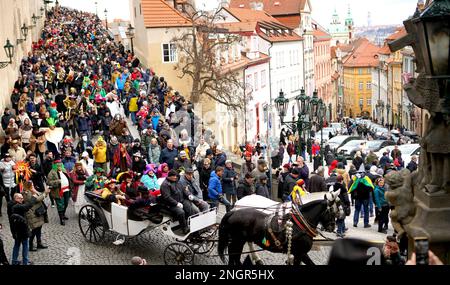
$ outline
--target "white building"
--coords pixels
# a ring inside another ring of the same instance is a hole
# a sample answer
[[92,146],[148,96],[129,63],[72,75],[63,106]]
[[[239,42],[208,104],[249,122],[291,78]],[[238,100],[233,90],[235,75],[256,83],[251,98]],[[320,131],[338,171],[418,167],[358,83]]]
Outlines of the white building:
[[[248,105],[247,121],[255,124],[253,128],[248,128],[252,134],[259,134],[259,138],[265,141],[261,136],[277,136],[280,129],[279,118],[274,106],[268,116],[264,111],[268,106],[279,94],[282,90],[287,98],[292,100],[286,120],[289,120],[298,113],[294,98],[300,94],[300,90],[304,86],[303,65],[303,40],[295,32],[265,12],[260,10],[261,6],[255,10],[239,8],[222,8],[221,13],[223,17],[223,27],[241,31],[246,35],[243,39],[244,45],[244,51],[248,51],[246,56],[255,61],[258,55],[263,63],[265,58],[270,58],[269,63],[251,65],[245,70],[246,86],[246,95],[251,95],[251,99]],[[271,130],[267,133],[267,125],[271,125]]]

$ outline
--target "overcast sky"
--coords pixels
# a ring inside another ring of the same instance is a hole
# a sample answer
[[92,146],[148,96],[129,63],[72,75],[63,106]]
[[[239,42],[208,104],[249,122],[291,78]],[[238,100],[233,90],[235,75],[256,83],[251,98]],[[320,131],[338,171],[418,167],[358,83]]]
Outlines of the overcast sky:
[[[336,8],[342,22],[346,18],[348,5],[351,6],[353,18],[356,26],[367,26],[368,12],[371,11],[371,19],[372,25],[391,24],[400,24],[411,15],[414,13],[417,0],[311,0],[313,8],[313,17],[323,26],[328,27],[335,8]],[[129,0],[59,0],[61,5],[92,12],[96,11],[96,7],[94,3],[97,2],[98,15],[104,20],[104,13],[105,7],[108,11],[108,19],[111,20],[116,18],[120,18],[126,20],[130,19]],[[204,7],[211,9],[217,6],[220,0],[197,0],[200,7]],[[284,0],[287,1],[296,1],[294,0]]]

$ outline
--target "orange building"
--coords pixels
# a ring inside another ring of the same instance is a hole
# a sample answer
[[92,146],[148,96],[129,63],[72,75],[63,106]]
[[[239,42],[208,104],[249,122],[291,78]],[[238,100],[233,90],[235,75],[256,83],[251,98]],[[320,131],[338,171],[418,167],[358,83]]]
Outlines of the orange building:
[[354,49],[346,57],[343,61],[344,81],[344,116],[355,117],[363,116],[366,117],[371,117],[372,109],[372,69],[377,67],[379,63],[379,58],[378,53],[380,48],[369,42],[369,40],[362,38],[352,43]]

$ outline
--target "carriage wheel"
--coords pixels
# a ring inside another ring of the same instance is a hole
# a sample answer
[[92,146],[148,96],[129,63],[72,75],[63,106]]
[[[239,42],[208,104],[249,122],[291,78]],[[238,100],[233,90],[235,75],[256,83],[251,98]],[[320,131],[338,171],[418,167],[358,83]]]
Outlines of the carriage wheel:
[[178,243],[173,243],[167,246],[164,252],[164,259],[165,265],[193,265],[194,261],[194,257],[195,253],[194,252],[190,247],[185,244],[176,242]]
[[218,227],[216,226],[215,226],[210,229],[197,234],[198,233],[194,233],[192,237],[186,241],[189,247],[191,247],[196,254],[205,254],[211,251],[214,247],[215,243],[217,240]]
[[109,227],[102,211],[97,207],[93,205],[86,205],[81,208],[79,215],[79,225],[82,235],[88,240],[93,243],[99,242],[103,240],[105,236],[105,234]]

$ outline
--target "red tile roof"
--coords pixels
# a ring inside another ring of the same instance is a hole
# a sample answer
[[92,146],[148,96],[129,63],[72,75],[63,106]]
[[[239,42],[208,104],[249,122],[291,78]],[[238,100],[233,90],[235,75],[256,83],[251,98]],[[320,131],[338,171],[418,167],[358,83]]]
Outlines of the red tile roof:
[[[240,23],[235,25],[230,24],[230,28],[243,29],[248,29],[256,23],[256,31],[260,37],[270,42],[278,42],[299,41],[303,39],[300,36],[293,32],[291,28],[285,26],[279,21],[265,12],[263,11],[257,11],[249,9],[237,8],[223,8],[240,21]],[[264,32],[263,32],[262,28],[268,31],[271,31],[270,35]],[[248,22],[248,26],[244,25]]]
[[282,23],[286,26],[290,28],[295,29],[300,27],[301,20],[300,15],[290,15],[286,16],[276,16],[276,19]]
[[344,62],[344,67],[374,67],[378,66],[379,59],[378,55],[380,48],[373,44],[368,40],[364,38],[359,41],[358,46],[354,49],[353,53],[346,58]]
[[330,41],[332,38],[330,34],[329,34],[325,31],[319,26],[318,25],[314,27],[313,34],[314,38],[314,42],[325,41]]
[[384,45],[381,49],[380,47],[379,54],[388,55],[392,53],[388,45]]
[[144,24],[146,28],[174,27],[191,26],[190,21],[179,12],[168,4],[167,4],[165,0],[142,0],[141,4],[143,17],[144,17]]
[[253,0],[232,0],[229,7],[236,8],[241,8],[250,9],[250,2],[262,2],[264,6],[263,9],[273,16],[288,15],[293,15],[300,14],[300,11],[304,9],[306,4],[308,0],[261,0],[257,1]]

